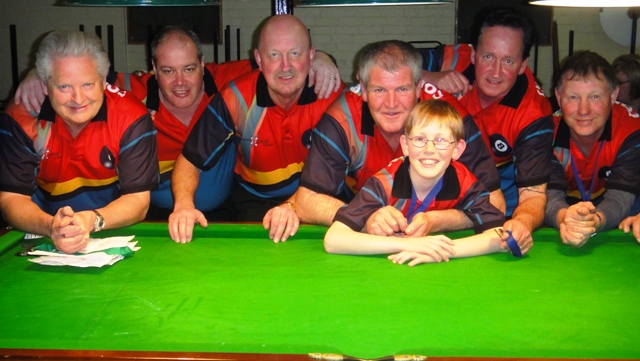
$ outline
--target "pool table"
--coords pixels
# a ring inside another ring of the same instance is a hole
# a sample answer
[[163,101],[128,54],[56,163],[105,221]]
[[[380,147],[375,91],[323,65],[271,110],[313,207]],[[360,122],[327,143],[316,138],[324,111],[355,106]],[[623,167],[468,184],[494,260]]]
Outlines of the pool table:
[[[530,359],[640,359],[640,247],[633,237],[617,230],[600,233],[580,250],[560,244],[556,230],[542,229],[534,233],[535,247],[522,259],[503,253],[412,267],[394,264],[382,256],[355,256],[326,254],[322,241],[326,228],[304,225],[289,242],[273,244],[259,224],[211,224],[205,229],[197,227],[192,243],[177,244],[169,240],[166,223],[144,223],[122,229],[100,232],[99,236],[134,235],[141,249],[132,256],[106,268],[82,268],[43,266],[16,255],[25,241],[21,232],[9,231],[0,238],[0,358],[54,360],[120,360],[124,359],[209,360],[310,360],[308,353],[333,353],[367,359],[404,354],[428,356],[429,360]],[[471,233],[466,231],[448,234],[454,239]]]

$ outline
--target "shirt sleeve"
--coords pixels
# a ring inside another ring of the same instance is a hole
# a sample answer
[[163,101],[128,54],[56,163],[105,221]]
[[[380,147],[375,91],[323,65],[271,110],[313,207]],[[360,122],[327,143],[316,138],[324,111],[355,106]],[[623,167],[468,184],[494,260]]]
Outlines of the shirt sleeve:
[[640,171],[638,170],[640,165],[640,135],[640,129],[627,136],[618,150],[616,157],[611,167],[611,171],[606,182],[606,190],[612,189],[624,191],[632,194],[636,196],[640,196]]
[[367,180],[362,188],[351,202],[344,206],[338,209],[333,221],[339,221],[346,225],[353,230],[359,232],[363,230],[369,217],[379,209],[388,205],[389,201],[384,187],[376,177],[372,177]]
[[467,191],[456,207],[464,212],[474,224],[474,231],[477,233],[481,233],[491,228],[500,227],[504,224],[505,220],[504,214],[490,203],[489,193],[479,181],[475,181]]
[[185,158],[195,166],[200,169],[205,171],[211,169],[225,152],[227,146],[231,146],[235,135],[235,126],[229,111],[220,92],[216,94],[200,117],[186,140],[182,153]]
[[471,115],[467,114],[463,119],[466,144],[466,149],[458,160],[463,164],[474,174],[476,178],[482,182],[485,188],[491,192],[500,189],[500,177],[496,165],[483,140],[479,129]]
[[31,140],[16,121],[9,114],[3,113],[0,116],[0,191],[4,191],[26,195],[32,195],[36,188],[35,179],[39,160]]
[[549,166],[553,152],[553,123],[552,116],[548,115],[538,119],[530,124],[522,130],[518,137],[514,146],[514,161],[516,169],[516,182],[518,188],[527,187],[544,184],[548,182],[550,170]]
[[550,166],[549,176],[547,184],[547,189],[552,189],[561,191],[566,192],[568,188],[568,184],[566,179],[563,166],[560,162],[555,155],[552,155]]
[[219,64],[213,63],[207,63],[206,66],[211,73],[218,89],[222,89],[226,85],[234,79],[241,75],[248,73],[252,70],[257,68],[257,64],[253,61],[247,60],[239,60],[235,61],[230,61]]
[[345,186],[345,178],[350,160],[349,153],[349,144],[342,126],[332,117],[325,113],[313,131],[311,145],[301,175],[300,185],[313,191],[319,193],[338,197]]
[[150,190],[157,188],[159,177],[159,165],[157,155],[156,132],[150,115],[147,113],[135,121],[125,132],[120,142],[120,153],[118,166],[118,174],[121,190],[121,194],[135,193]]

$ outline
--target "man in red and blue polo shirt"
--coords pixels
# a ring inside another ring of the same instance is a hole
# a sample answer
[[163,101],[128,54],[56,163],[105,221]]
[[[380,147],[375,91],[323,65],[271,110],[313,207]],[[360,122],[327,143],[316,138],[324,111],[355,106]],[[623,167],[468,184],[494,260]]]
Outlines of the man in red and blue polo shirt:
[[[235,207],[240,221],[260,221],[268,209],[285,201],[297,188],[299,176],[307,154],[312,130],[322,114],[339,93],[333,93],[329,99],[320,99],[308,85],[307,77],[315,52],[304,24],[291,15],[277,15],[267,21],[261,31],[259,47],[253,52],[260,69],[237,78],[222,89],[212,100],[187,139],[182,155],[178,158],[172,180],[176,205],[169,224],[172,239],[181,242],[190,242],[194,221],[205,226],[198,211],[193,208],[193,195],[198,182],[198,173],[215,165],[226,147],[235,143],[237,152],[235,171],[236,184],[231,194],[231,202]],[[290,217],[285,206],[278,216],[286,222]]]
[[511,218],[505,223],[505,229],[510,230],[525,253],[534,244],[530,233],[543,224],[546,199],[545,191],[552,151],[553,124],[551,106],[526,65],[533,42],[533,25],[529,19],[509,9],[501,8],[479,14],[482,21],[474,46],[454,46],[446,61],[431,63],[436,65],[445,63],[445,67],[425,70],[444,72],[440,73],[426,73],[425,79],[448,91],[462,94],[460,101],[475,119],[500,173],[501,187],[506,203],[506,215]]
[[640,174],[638,167],[640,160],[640,115],[627,106],[615,102],[619,88],[613,69],[607,61],[598,54],[588,51],[580,51],[567,58],[561,66],[559,80],[555,90],[560,110],[554,118],[555,126],[554,157],[547,192],[548,200],[545,219],[549,225],[559,229],[562,242],[579,248],[599,231],[614,228],[626,217],[636,197],[640,192]]
[[144,219],[149,203],[150,190],[157,186],[158,174],[155,133],[151,118],[146,109],[132,94],[105,83],[110,63],[99,39],[94,35],[73,31],[54,31],[45,37],[38,50],[36,66],[38,76],[47,86],[49,96],[45,100],[39,117],[34,117],[21,105],[11,105],[0,119],[0,207],[7,222],[20,230],[50,237],[59,250],[70,254],[85,248],[90,233],[106,228],[122,227]]

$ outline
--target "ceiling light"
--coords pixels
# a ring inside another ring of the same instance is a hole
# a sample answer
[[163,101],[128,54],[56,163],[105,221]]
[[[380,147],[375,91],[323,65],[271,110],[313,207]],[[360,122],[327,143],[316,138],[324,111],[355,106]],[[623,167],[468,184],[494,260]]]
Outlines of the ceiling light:
[[607,7],[627,7],[640,6],[640,1],[636,0],[536,0],[534,1],[529,1],[529,4],[536,5],[552,6],[561,7],[600,7],[598,8]]

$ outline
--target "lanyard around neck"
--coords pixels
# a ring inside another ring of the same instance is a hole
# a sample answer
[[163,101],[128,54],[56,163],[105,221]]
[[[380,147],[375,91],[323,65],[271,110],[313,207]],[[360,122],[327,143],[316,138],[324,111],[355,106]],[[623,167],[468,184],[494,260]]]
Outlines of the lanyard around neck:
[[408,222],[410,225],[414,217],[417,213],[424,212],[427,208],[433,201],[442,188],[443,184],[443,177],[441,177],[429,193],[424,198],[419,206],[417,206],[417,200],[418,198],[414,187],[412,187],[412,196],[407,215]]
[[581,179],[577,168],[574,161],[573,157],[570,152],[570,160],[572,169],[583,201],[590,201],[593,190],[594,185],[598,170],[598,162],[600,154],[604,144],[604,141],[600,141],[600,145],[597,153],[592,176],[590,184],[589,192],[586,193],[583,183]]

